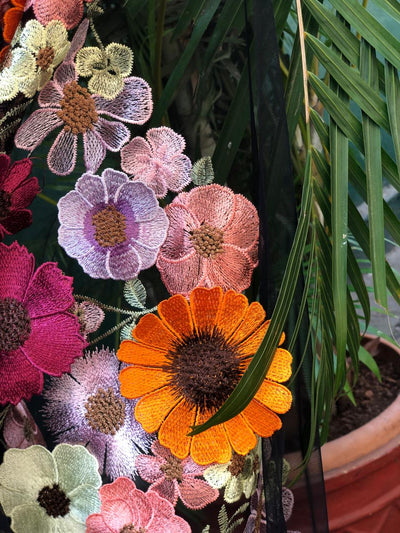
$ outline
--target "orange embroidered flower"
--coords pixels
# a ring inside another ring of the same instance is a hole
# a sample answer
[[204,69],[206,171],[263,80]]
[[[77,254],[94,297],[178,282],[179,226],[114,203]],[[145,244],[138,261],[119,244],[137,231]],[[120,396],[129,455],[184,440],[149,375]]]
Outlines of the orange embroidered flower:
[[24,8],[26,0],[11,0],[12,7],[7,10],[4,14],[3,19],[3,39],[6,44],[0,52],[0,64],[2,64],[6,57],[10,49],[9,42],[10,44],[14,36],[16,30],[21,20],[22,16],[24,12]]
[[204,423],[220,408],[236,386],[262,341],[269,324],[265,319],[265,311],[258,302],[249,303],[243,294],[230,290],[224,294],[221,287],[194,289],[190,295],[190,304],[183,295],[175,295],[157,305],[159,318],[153,314],[146,314],[131,333],[136,341],[124,340],[117,354],[119,359],[131,365],[120,372],[121,394],[130,399],[140,398],[135,410],[136,418],[149,433],[159,430],[158,438],[161,444],[169,449],[180,460],[190,455],[196,463],[203,465],[215,462],[226,463],[231,459],[232,450],[241,455],[245,455],[258,444],[256,436],[268,437],[281,427],[281,421],[277,414],[287,412],[291,405],[291,392],[282,385],[291,375],[291,354],[283,348],[277,348],[272,364],[258,392],[248,406],[236,417],[192,437],[188,436],[192,426]]

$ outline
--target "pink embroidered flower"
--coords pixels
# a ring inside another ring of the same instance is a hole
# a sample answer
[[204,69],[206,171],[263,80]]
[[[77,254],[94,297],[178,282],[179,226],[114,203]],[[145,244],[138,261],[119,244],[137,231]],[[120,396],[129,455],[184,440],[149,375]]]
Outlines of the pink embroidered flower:
[[79,333],[79,324],[76,317],[68,312],[74,302],[72,294],[72,278],[65,276],[55,263],[44,263],[34,272],[34,256],[28,252],[26,248],[15,242],[9,247],[0,242],[0,405],[9,402],[15,405],[23,399],[30,399],[33,394],[41,393],[43,386],[43,373],[58,376],[69,371],[73,360],[82,355],[85,342]]
[[86,533],[128,533],[133,532],[144,533],[190,533],[191,529],[189,525],[183,518],[176,516],[173,505],[153,491],[143,492],[137,489],[134,482],[127,478],[121,477],[112,483],[101,487],[99,492],[101,500],[101,513],[91,514],[86,521]]
[[166,448],[161,445],[157,439],[152,445],[152,451],[155,456],[145,455],[138,455],[136,462],[136,466],[140,476],[146,481],[151,484],[149,490],[155,491],[162,497],[168,500],[175,506],[179,497],[187,508],[194,509],[201,509],[217,499],[219,494],[218,490],[213,488],[205,481],[197,478],[202,475],[204,471],[207,467],[198,465],[192,460],[190,456],[183,460],[178,459]]
[[23,400],[14,406],[10,406],[9,410],[4,421],[3,432],[3,438],[8,448],[15,448],[24,449],[34,444],[38,444],[47,447],[40,430],[35,422],[24,401]]
[[230,188],[214,184],[194,188],[189,193],[180,193],[165,210],[170,223],[167,237],[160,251],[157,261],[157,265],[164,283],[171,294],[179,293],[187,295],[196,287],[202,286],[207,287],[221,286],[225,290],[232,289],[239,292],[250,286],[252,272],[258,263],[257,254],[258,250],[259,220],[255,207],[242,195],[233,193]]
[[[46,25],[52,20],[61,20],[67,29],[71,29],[78,25],[83,16],[83,0],[28,0],[26,8],[33,5],[33,7],[36,19],[44,25]],[[88,3],[93,0],[84,0]]]
[[[107,100],[97,95],[91,95],[88,90],[77,83],[78,76],[75,65],[70,59],[71,55],[70,49],[69,60],[61,64],[55,72],[53,81],[48,82],[39,94],[39,108],[19,127],[15,137],[16,147],[32,152],[50,132],[57,128],[62,128],[50,149],[47,159],[49,169],[56,175],[68,175],[75,169],[78,135],[83,135],[84,157],[85,166],[88,171],[95,172],[104,160],[107,149],[117,153],[130,137],[130,130],[121,121],[133,124],[144,124],[149,118],[152,111],[151,89],[143,79],[136,77],[125,78],[123,91],[115,99]],[[102,115],[118,119],[119,121],[106,120]]]
[[141,137],[136,137],[121,150],[121,167],[127,174],[133,174],[133,179],[141,181],[153,189],[158,199],[165,197],[168,191],[178,192],[191,182],[190,172],[192,164],[189,158],[182,154],[185,147],[185,141],[183,137],[167,127],[149,129],[146,135],[148,142]]
[[93,303],[89,301],[84,301],[80,303],[75,303],[73,307],[71,308],[71,312],[77,316],[81,329],[82,336],[86,339],[89,334],[95,332],[99,328],[105,317],[104,311],[100,307]]
[[160,207],[153,191],[141,182],[131,182],[125,174],[111,169],[105,169],[101,177],[86,172],[77,182],[75,190],[68,193],[58,202],[60,226],[58,237],[59,243],[71,257],[76,258],[86,273],[93,278],[110,278],[123,280],[134,279],[141,271],[154,265],[159,249],[167,234],[168,220],[162,208]]
[[40,190],[37,177],[28,177],[31,171],[32,163],[29,159],[25,159],[15,162],[10,168],[10,158],[5,154],[0,154],[0,240],[2,240],[5,234],[9,235],[13,234],[30,225],[32,221],[32,212],[25,207],[29,206]]

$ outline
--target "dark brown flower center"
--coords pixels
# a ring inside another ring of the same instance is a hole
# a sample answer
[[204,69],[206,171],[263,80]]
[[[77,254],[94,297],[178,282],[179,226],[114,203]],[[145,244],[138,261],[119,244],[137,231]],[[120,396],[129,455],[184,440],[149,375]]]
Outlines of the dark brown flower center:
[[233,476],[237,476],[241,473],[243,472],[245,464],[246,456],[240,455],[235,452],[234,451],[232,458],[232,459],[228,468],[228,470],[232,475]]
[[213,257],[223,251],[223,233],[220,229],[204,223],[198,228],[196,228],[190,232],[190,239],[192,242],[194,248],[198,254],[206,258]]
[[41,489],[37,498],[38,503],[43,507],[48,515],[54,517],[62,517],[66,515],[69,511],[70,507],[70,499],[66,496],[65,492],[61,490],[58,484],[54,484],[53,487],[47,486]]
[[92,224],[95,228],[95,240],[103,247],[115,246],[115,245],[123,243],[126,239],[126,217],[121,213],[112,205],[108,205],[108,206],[94,214],[92,217]]
[[9,208],[11,207],[11,194],[3,190],[0,190],[0,220],[6,218],[9,212]]
[[182,481],[183,477],[183,469],[181,460],[175,457],[171,456],[166,459],[166,462],[160,466],[160,470],[164,473],[166,480],[172,480],[176,479],[178,481]]
[[73,132],[73,134],[84,133],[89,130],[93,129],[93,124],[97,122],[98,118],[94,100],[86,88],[80,86],[75,80],[65,85],[63,92],[64,96],[60,104],[61,110],[56,113],[65,123],[64,130]]
[[8,297],[4,299],[0,299],[0,352],[9,352],[15,350],[20,346],[22,346],[29,337],[31,332],[31,322],[27,311],[24,305],[14,298]]
[[53,61],[55,56],[55,52],[53,48],[48,46],[47,47],[40,49],[38,54],[36,58],[36,63],[39,68],[44,71],[48,69],[51,65]]
[[121,529],[119,533],[146,533],[146,529],[142,527],[141,527],[137,529],[135,525],[133,524],[127,524]]
[[204,331],[178,341],[172,349],[167,353],[168,364],[164,367],[165,371],[171,374],[171,386],[190,403],[198,408],[203,412],[210,410],[217,410],[226,400],[232,392],[239,381],[243,372],[242,371],[237,349],[226,341],[223,335],[217,331],[210,332]]
[[123,426],[125,419],[125,405],[122,399],[116,396],[112,388],[106,389],[108,390],[100,389],[93,395],[88,398],[85,404],[86,412],[85,417],[92,429],[96,430],[108,435],[113,435]]

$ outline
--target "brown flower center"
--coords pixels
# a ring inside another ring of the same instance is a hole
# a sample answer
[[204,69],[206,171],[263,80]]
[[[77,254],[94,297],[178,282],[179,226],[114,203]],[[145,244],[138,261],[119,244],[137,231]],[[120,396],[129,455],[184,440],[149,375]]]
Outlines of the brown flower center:
[[190,239],[196,252],[200,255],[206,258],[213,257],[223,251],[223,233],[220,229],[204,223],[198,228],[196,228],[190,232]]
[[53,48],[48,46],[47,47],[40,49],[38,54],[36,58],[36,64],[40,69],[44,71],[48,69],[51,65],[53,61],[55,56],[55,52]]
[[64,96],[60,104],[61,110],[57,111],[57,115],[65,122],[64,130],[73,132],[73,134],[84,133],[89,130],[93,129],[93,124],[97,122],[98,118],[94,100],[86,88],[80,86],[75,80],[65,85],[63,92]]
[[160,466],[160,470],[164,473],[166,480],[172,480],[176,479],[178,481],[182,481],[183,477],[183,471],[182,462],[176,457],[171,456],[167,458],[165,463]]
[[0,190],[0,220],[6,218],[9,212],[9,208],[11,207],[11,194],[3,190]]
[[167,354],[168,363],[163,370],[171,374],[171,386],[190,403],[204,412],[210,410],[217,410],[226,400],[232,392],[239,381],[243,372],[242,371],[237,349],[226,341],[223,335],[217,331],[210,332],[204,331],[176,342],[175,346]]
[[100,389],[93,395],[88,398],[85,404],[86,412],[85,417],[92,429],[96,430],[108,435],[113,435],[123,426],[125,419],[125,405],[122,399],[116,396],[112,388],[106,389],[108,390]]
[[43,507],[48,515],[54,517],[62,517],[66,515],[69,511],[70,499],[66,496],[65,492],[61,490],[58,484],[54,484],[53,487],[47,486],[41,489],[37,498],[37,500],[41,507]]
[[92,224],[95,228],[95,240],[103,247],[115,246],[115,245],[123,243],[126,239],[126,217],[121,213],[112,205],[108,205],[108,206],[94,214],[92,217]]
[[243,472],[245,464],[246,457],[242,455],[240,455],[235,452],[233,452],[233,454],[232,459],[228,468],[228,470],[232,475],[233,476],[237,476],[241,473]]
[[135,525],[133,524],[127,524],[121,529],[119,533],[146,533],[146,529],[142,527],[141,527],[137,529]]
[[4,299],[0,299],[0,352],[9,352],[15,350],[20,346],[22,346],[29,337],[31,332],[31,322],[27,311],[24,305],[14,298],[8,297]]

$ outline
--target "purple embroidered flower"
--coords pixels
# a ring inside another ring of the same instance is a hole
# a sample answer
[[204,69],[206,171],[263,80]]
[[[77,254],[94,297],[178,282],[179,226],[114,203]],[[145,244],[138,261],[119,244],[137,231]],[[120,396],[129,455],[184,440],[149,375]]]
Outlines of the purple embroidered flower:
[[121,167],[127,173],[133,175],[133,179],[143,182],[155,191],[157,198],[164,198],[168,191],[178,192],[191,182],[190,171],[192,166],[189,158],[182,153],[185,147],[185,139],[168,127],[152,128],[147,133],[148,142],[141,137],[136,137],[121,150]]
[[125,174],[111,169],[106,169],[101,176],[86,173],[77,181],[75,189],[62,198],[58,202],[60,226],[58,237],[59,243],[71,257],[76,258],[86,273],[94,278],[126,280],[136,278],[139,272],[154,265],[159,249],[166,237],[168,226],[168,220],[163,210],[159,205],[154,192],[141,182],[131,182]]
[[203,473],[206,467],[198,465],[192,460],[190,456],[183,460],[178,459],[166,448],[161,445],[158,440],[154,441],[151,448],[154,456],[146,455],[139,455],[136,461],[136,465],[139,475],[146,481],[151,484],[149,490],[155,491],[162,497],[168,500],[175,506],[179,497],[186,507],[192,509],[201,509],[217,499],[219,494],[218,490],[213,488],[204,480],[198,479]]
[[152,438],[135,419],[134,412],[136,402],[128,400],[120,396],[118,379],[119,363],[114,352],[104,348],[92,353],[72,366],[70,375],[65,375],[60,379],[52,379],[43,394],[46,401],[44,409],[46,423],[49,429],[55,435],[57,443],[64,442],[72,444],[84,444],[99,461],[100,469],[113,479],[122,476],[132,477],[135,472],[135,462],[137,455],[148,451]]
[[[121,121],[133,124],[144,124],[149,118],[152,111],[151,89],[143,79],[136,77],[125,78],[123,91],[114,99],[108,100],[96,95],[91,95],[87,89],[79,85],[77,81],[78,77],[75,66],[69,54],[66,61],[59,66],[55,72],[53,81],[48,82],[39,94],[40,109],[36,110],[20,127],[15,137],[16,147],[32,152],[50,132],[57,128],[62,128],[50,149],[47,159],[49,169],[56,175],[68,175],[74,170],[76,161],[78,133],[83,135],[85,169],[94,173],[104,160],[107,149],[117,153],[130,137],[130,130]],[[119,120],[117,121],[106,120],[102,114]],[[76,48],[71,44],[74,54]]]

